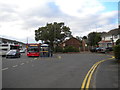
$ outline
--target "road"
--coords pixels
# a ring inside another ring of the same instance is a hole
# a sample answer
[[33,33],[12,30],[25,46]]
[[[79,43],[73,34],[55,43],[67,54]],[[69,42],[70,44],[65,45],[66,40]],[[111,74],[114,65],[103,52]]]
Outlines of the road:
[[[8,59],[4,58],[2,60],[2,84],[3,88],[80,88],[85,77],[90,68],[97,62],[104,59],[110,58],[111,56],[103,54],[88,53],[68,54],[56,54],[52,57],[49,58],[45,57],[28,57],[23,53],[21,57],[21,58]],[[116,61],[114,60],[110,60],[105,62],[104,62],[100,65],[99,66],[95,72],[91,81],[92,81],[90,87],[93,88],[117,88],[118,86],[118,67],[117,69],[118,64],[114,62]]]

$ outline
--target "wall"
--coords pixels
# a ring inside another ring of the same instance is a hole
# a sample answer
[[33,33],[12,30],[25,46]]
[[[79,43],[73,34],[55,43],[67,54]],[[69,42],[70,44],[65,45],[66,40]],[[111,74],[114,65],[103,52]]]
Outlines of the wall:
[[119,35],[114,36],[116,35],[111,36],[113,35],[108,35],[104,37],[102,37],[102,40],[111,40],[112,36],[114,41],[115,42],[119,39]]
[[77,40],[73,38],[72,38],[64,43],[66,44],[64,45],[69,46],[73,46],[77,48],[81,47],[80,46],[80,42]]

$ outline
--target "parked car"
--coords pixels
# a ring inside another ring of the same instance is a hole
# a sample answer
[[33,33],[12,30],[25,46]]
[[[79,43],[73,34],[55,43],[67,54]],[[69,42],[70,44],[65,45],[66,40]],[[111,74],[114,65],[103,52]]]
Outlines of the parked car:
[[97,47],[90,49],[91,52],[95,52],[106,53],[107,49],[103,47]]
[[108,52],[107,51],[107,49],[103,47],[98,47],[97,50],[97,52],[104,53]]
[[25,53],[26,52],[26,48],[22,49],[21,48],[20,53]]
[[97,49],[95,48],[91,48],[90,51],[93,52],[97,52]]
[[20,54],[19,50],[11,50],[6,54],[6,58],[11,58],[15,57],[20,58],[21,54]]
[[113,51],[113,47],[107,47],[107,49],[106,47],[107,51]]

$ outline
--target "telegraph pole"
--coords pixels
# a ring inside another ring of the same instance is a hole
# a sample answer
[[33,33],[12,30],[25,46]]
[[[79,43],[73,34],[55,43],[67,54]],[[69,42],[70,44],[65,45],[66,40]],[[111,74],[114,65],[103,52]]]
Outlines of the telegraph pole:
[[118,34],[120,40],[120,0],[118,3]]
[[28,35],[27,37],[27,45],[28,43]]

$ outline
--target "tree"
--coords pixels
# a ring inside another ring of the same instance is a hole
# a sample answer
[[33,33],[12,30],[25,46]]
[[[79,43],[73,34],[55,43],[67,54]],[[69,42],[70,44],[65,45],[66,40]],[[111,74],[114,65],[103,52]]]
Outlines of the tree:
[[92,32],[88,34],[88,43],[91,47],[92,46],[98,45],[98,42],[101,41],[101,33],[93,32]]
[[120,39],[119,38],[116,42],[116,45],[120,45]]
[[76,39],[80,40],[81,41],[82,41],[82,37],[78,36],[76,36]]
[[35,40],[37,41],[41,40],[50,44],[50,45],[53,49],[53,45],[56,45],[61,42],[67,37],[71,37],[72,36],[71,33],[70,28],[66,26],[65,26],[63,22],[58,23],[56,22],[52,23],[54,24],[50,23],[47,23],[46,26],[42,27],[41,27],[37,30],[35,30]]
[[82,39],[87,39],[87,36],[83,36]]

